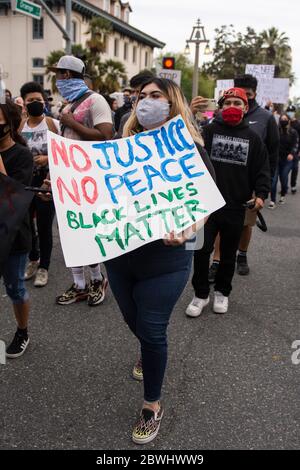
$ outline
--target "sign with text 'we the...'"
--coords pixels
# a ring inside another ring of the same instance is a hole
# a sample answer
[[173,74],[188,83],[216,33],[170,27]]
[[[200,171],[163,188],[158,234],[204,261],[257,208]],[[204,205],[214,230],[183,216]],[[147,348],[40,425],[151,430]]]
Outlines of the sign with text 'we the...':
[[81,266],[105,261],[119,256],[151,242],[162,238],[172,231],[179,233],[204,218],[224,205],[223,199],[201,158],[196,146],[181,116],[177,116],[158,129],[143,132],[131,137],[103,142],[85,142],[66,139],[50,132],[48,134],[49,167],[62,247],[67,266]]

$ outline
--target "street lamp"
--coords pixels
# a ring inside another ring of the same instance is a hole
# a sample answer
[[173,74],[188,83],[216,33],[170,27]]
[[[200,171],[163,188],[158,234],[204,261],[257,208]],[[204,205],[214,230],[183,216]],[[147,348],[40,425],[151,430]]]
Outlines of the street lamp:
[[196,26],[193,27],[192,33],[190,39],[186,41],[185,54],[189,54],[190,51],[189,44],[194,42],[196,46],[195,51],[195,56],[194,67],[193,78],[192,97],[198,96],[198,90],[199,68],[199,52],[201,43],[206,43],[205,54],[210,54],[209,42],[206,38],[204,30],[204,26],[200,24],[202,23],[198,18]]

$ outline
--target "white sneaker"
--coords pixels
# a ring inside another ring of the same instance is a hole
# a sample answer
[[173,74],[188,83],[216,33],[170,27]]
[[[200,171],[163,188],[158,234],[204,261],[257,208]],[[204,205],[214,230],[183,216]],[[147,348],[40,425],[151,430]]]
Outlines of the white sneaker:
[[27,266],[26,269],[24,279],[27,280],[31,279],[37,272],[39,264],[39,260],[37,261],[30,261]]
[[34,283],[35,288],[36,287],[44,287],[48,282],[48,272],[46,269],[40,268],[39,268],[36,275]]
[[205,299],[197,298],[195,295],[192,301],[187,308],[185,313],[186,313],[187,316],[193,317],[197,317],[201,314],[204,307],[207,306],[210,300],[208,296],[207,299]]
[[276,207],[276,206],[275,202],[271,201],[270,202],[268,206],[269,209],[275,209]]
[[226,313],[228,310],[228,297],[225,296],[221,293],[217,291],[215,291],[213,307],[213,311],[216,313]]
[[281,196],[279,200],[279,204],[283,205],[284,203],[285,205],[286,200],[285,202],[285,197],[283,196]]

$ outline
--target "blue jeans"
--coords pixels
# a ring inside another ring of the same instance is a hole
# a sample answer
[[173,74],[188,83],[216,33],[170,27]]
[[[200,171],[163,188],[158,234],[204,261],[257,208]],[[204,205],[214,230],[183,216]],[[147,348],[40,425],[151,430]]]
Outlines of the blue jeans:
[[133,333],[140,340],[141,348],[144,383],[144,400],[151,402],[159,400],[167,361],[167,328],[172,311],[188,280],[194,251],[185,251],[185,246],[177,247],[165,246],[161,240],[147,245],[115,259],[105,262],[110,286],[126,322]]
[[14,254],[10,255],[6,262],[2,273],[7,294],[10,298],[13,304],[21,304],[26,302],[29,298],[28,292],[25,287],[24,278],[25,269],[27,258],[27,253],[23,253],[21,254]]
[[271,196],[271,200],[276,203],[276,197],[277,187],[278,177],[279,177],[281,184],[281,196],[283,197],[287,194],[288,188],[288,178],[289,174],[292,169],[293,165],[293,161],[284,160],[280,160],[274,176],[272,181]]

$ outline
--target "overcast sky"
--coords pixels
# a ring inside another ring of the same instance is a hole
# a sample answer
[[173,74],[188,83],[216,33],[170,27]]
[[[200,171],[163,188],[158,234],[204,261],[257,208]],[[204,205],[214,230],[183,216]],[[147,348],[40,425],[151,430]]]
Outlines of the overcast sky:
[[217,0],[130,0],[130,4],[133,10],[130,21],[132,25],[166,43],[165,51],[179,52],[184,50],[185,42],[190,36],[193,26],[199,17],[204,25],[207,38],[213,41],[214,35],[214,29],[223,25],[234,24],[236,31],[245,31],[246,26],[251,26],[258,32],[273,26],[286,33],[290,39],[293,55],[293,70],[298,79],[291,91],[291,96],[300,96],[300,30],[299,26],[300,16],[300,0],[250,0],[246,2],[242,0],[227,0],[223,1]]

